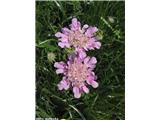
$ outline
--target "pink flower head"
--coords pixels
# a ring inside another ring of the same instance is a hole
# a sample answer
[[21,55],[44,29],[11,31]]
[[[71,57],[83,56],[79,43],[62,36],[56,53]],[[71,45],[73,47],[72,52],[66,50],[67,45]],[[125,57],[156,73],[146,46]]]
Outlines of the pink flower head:
[[67,90],[71,87],[73,90],[74,96],[75,98],[79,98],[81,97],[81,93],[86,92],[84,93],[89,93],[89,90],[87,86],[90,85],[94,88],[96,88],[98,87],[98,83],[96,81],[97,77],[93,71],[96,65],[97,61],[95,57],[82,57],[78,56],[81,54],[77,53],[69,56],[69,59],[67,63],[62,62],[56,62],[54,65],[55,68],[57,68],[56,73],[58,74],[62,74],[64,75],[63,78],[58,85],[59,90]]
[[59,41],[58,45],[62,48],[68,48],[72,47],[75,48],[76,51],[78,51],[78,49],[83,49],[85,51],[90,50],[94,50],[95,48],[98,49],[101,47],[101,43],[99,42],[95,36],[95,34],[98,30],[97,27],[94,27],[86,25],[86,23],[81,29],[81,23],[75,18],[72,19],[72,24],[70,25],[70,29],[66,28],[67,27],[63,28],[62,27],[62,32],[58,32],[54,35],[59,39]]

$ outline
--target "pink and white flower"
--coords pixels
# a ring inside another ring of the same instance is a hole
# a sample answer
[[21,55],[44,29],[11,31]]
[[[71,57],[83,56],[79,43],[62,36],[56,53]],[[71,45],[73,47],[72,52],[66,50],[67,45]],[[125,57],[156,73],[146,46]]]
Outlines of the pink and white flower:
[[97,49],[99,49],[101,47],[101,43],[97,39],[95,36],[95,34],[98,30],[97,27],[88,26],[86,23],[81,29],[81,23],[75,18],[72,19],[72,24],[70,25],[70,29],[66,28],[67,27],[63,28],[62,27],[62,32],[57,32],[55,35],[58,39],[59,40],[58,45],[62,48],[68,48],[73,47],[77,52],[80,49],[84,51],[92,50]]
[[57,68],[56,73],[58,74],[62,74],[64,75],[63,78],[58,85],[59,90],[69,90],[67,89],[72,88],[74,95],[75,98],[80,98],[82,93],[89,93],[89,90],[88,85],[90,85],[94,88],[96,88],[98,87],[98,83],[96,81],[97,77],[93,71],[96,65],[97,61],[95,57],[90,57],[85,55],[80,57],[80,55],[78,51],[77,53],[69,56],[69,59],[67,63],[66,63],[62,61],[60,62],[56,62],[54,65],[55,68]]

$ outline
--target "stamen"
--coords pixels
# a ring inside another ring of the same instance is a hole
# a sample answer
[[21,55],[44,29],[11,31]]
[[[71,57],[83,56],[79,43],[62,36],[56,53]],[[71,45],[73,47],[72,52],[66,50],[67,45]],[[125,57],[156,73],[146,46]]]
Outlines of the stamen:
[[74,64],[69,65],[68,72],[67,77],[68,75],[68,80],[74,84],[79,86],[80,85],[84,83],[87,78],[88,75],[86,71],[87,71],[87,66],[81,62],[79,62],[76,58],[73,63]]
[[69,41],[72,46],[77,47],[84,47],[86,44],[88,40],[88,38],[83,34],[79,31],[75,31],[75,32],[70,34],[69,37]]

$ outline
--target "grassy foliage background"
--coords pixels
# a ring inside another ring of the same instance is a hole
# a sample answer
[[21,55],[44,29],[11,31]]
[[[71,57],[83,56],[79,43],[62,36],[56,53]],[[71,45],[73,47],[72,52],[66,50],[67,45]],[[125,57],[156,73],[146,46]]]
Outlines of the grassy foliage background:
[[[124,25],[125,20],[124,15],[124,2],[103,1],[99,2],[93,1],[89,2],[85,1],[74,1],[70,2],[54,1],[47,2],[41,1],[37,1],[36,4],[36,117],[47,118],[52,118],[56,117],[61,119],[63,118],[69,120],[124,120],[124,105],[125,101],[124,96],[125,89],[124,86],[125,82],[124,59],[124,44],[125,40]],[[85,94],[79,99],[75,99],[71,91],[58,91],[56,84],[60,81],[62,77],[55,74],[55,70],[53,66],[54,62],[57,61],[66,60],[66,50],[59,48],[57,44],[57,40],[53,35],[62,28],[69,25],[73,16],[77,17],[81,21],[82,25],[86,23],[93,26],[97,26],[100,30],[99,35],[104,38],[101,41],[102,45],[101,49],[89,52],[88,55],[96,57],[98,62],[95,71],[98,77],[99,86],[96,90],[90,87],[90,94]],[[48,58],[48,54],[52,56],[52,61]]]

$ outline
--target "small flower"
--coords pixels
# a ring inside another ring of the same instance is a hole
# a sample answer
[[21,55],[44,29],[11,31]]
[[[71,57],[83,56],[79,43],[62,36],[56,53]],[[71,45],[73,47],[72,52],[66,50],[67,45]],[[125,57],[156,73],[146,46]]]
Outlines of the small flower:
[[90,85],[94,88],[96,88],[98,87],[98,83],[96,81],[97,77],[93,71],[96,66],[97,61],[95,57],[91,57],[84,55],[86,56],[81,57],[78,55],[80,55],[78,51],[76,54],[70,55],[68,59],[69,59],[67,63],[62,62],[64,61],[58,62],[57,61],[54,65],[55,68],[57,68],[56,73],[58,74],[62,74],[64,75],[63,78],[58,85],[59,90],[67,90],[71,87],[73,91],[75,99],[76,98],[80,98],[82,93],[85,92],[85,93],[89,93],[88,85]]
[[50,52],[47,54],[47,57],[49,61],[50,62],[51,62],[55,61],[56,55],[54,53]]
[[109,16],[108,19],[111,23],[114,23],[115,20],[114,19],[112,16]]
[[58,45],[62,48],[68,48],[72,47],[75,48],[76,51],[80,50],[78,49],[83,49],[85,51],[91,50],[98,49],[101,47],[101,44],[97,39],[95,35],[95,34],[98,30],[97,27],[88,26],[86,23],[81,29],[81,23],[75,18],[72,19],[72,24],[70,25],[70,29],[66,28],[67,27],[63,28],[62,27],[62,32],[58,32],[54,35],[59,39],[59,41]]

